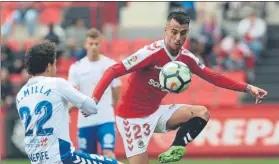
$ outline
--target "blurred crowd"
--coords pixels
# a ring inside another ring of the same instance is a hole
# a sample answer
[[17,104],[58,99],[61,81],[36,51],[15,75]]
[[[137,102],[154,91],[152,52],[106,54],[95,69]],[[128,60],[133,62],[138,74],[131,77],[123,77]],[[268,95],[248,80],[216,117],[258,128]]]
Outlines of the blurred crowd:
[[[203,15],[195,9],[195,2],[170,2],[170,10],[177,8],[185,10],[194,20],[199,22],[199,26],[198,35],[195,37],[190,36],[184,46],[200,58],[208,66],[218,71],[237,71],[242,70],[246,72],[246,81],[251,82],[254,80],[254,70],[255,62],[257,62],[264,48],[266,29],[266,23],[264,19],[257,15],[256,9],[250,8],[247,13],[248,15],[239,22],[236,28],[237,34],[231,34],[220,22],[216,15]],[[19,24],[25,24],[28,31],[28,38],[33,36],[35,32],[38,20],[39,11],[35,6],[38,4],[35,2],[21,2],[21,8],[14,10],[10,17],[0,26],[3,33],[1,37],[1,65],[3,69],[1,69],[2,85],[1,84],[2,101],[8,101],[4,104],[11,104],[8,97],[16,91],[11,91],[9,85],[9,74],[22,74],[24,80],[25,75],[23,59],[26,49],[36,42],[43,39],[48,39],[57,44],[57,53],[59,58],[61,56],[69,58],[80,59],[85,56],[85,51],[83,47],[83,43],[88,27],[86,27],[83,19],[77,19],[73,20],[71,25],[63,29],[59,23],[54,23],[46,24],[47,28],[40,31],[40,38],[26,43],[22,45],[18,45],[10,42],[11,38],[10,38],[14,25]],[[225,4],[225,9],[228,9],[227,4]],[[149,42],[153,42],[151,38]]]
[[[262,53],[263,52],[266,38],[267,24],[264,18],[258,15],[265,15],[262,10],[256,10],[252,2],[250,7],[246,8],[246,16],[238,21],[235,32],[232,32],[224,26],[224,22],[229,21],[227,20],[226,11],[219,20],[216,15],[212,14],[210,15],[196,11],[194,3],[186,2],[181,3],[182,8],[186,7],[185,11],[189,11],[189,15],[194,15],[194,21],[197,17],[200,25],[198,32],[199,34],[194,37],[190,37],[185,44],[186,49],[187,48],[196,55],[208,66],[218,71],[245,71],[245,79],[248,83],[252,83],[255,78],[254,71],[255,63],[260,62],[259,58]],[[235,3],[225,2],[223,10],[228,10],[230,5],[232,7]],[[243,2],[239,2],[238,5],[242,5]],[[247,6],[249,3],[243,3]]]
[[[189,49],[203,61],[208,66],[218,71],[233,71],[244,70],[247,76],[246,80],[251,83],[254,78],[253,72],[255,64],[258,60],[264,48],[266,29],[266,23],[264,19],[257,15],[259,11],[252,8],[246,10],[248,15],[239,22],[236,28],[237,34],[231,34],[229,30],[224,27],[216,15],[206,15],[203,13],[197,11],[195,7],[195,2],[170,2],[170,10],[177,9],[182,9],[189,13],[189,14],[193,20],[199,23],[198,35],[195,37],[190,36],[184,46]],[[26,24],[28,36],[25,38],[31,38],[35,33],[38,23],[37,19],[40,11],[36,5],[39,5],[35,2],[21,2],[21,7],[13,11],[11,15],[1,26],[2,33],[1,38],[1,64],[3,69],[3,73],[8,74],[24,74],[23,70],[24,66],[23,59],[25,51],[33,44],[43,39],[48,39],[57,44],[57,53],[59,58],[61,56],[69,58],[80,59],[85,56],[85,51],[83,47],[84,38],[88,29],[85,25],[85,21],[82,19],[76,19],[71,22],[73,24],[63,29],[59,23],[50,23],[46,25],[46,28],[41,30],[39,39],[33,40],[26,42],[22,45],[10,42],[13,31],[12,31],[15,24]],[[232,7],[232,4],[224,3],[224,9],[228,9],[228,5]],[[153,42],[151,38],[149,42]],[[7,95],[5,93],[1,95]],[[224,18],[226,18],[224,13]]]

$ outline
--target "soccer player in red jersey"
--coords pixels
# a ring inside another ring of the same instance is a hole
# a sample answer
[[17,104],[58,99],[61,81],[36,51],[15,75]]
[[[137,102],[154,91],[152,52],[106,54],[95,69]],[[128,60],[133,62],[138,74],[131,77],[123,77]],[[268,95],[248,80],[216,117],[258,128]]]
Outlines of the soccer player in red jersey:
[[165,163],[177,161],[181,159],[186,154],[185,146],[195,139],[198,135],[205,127],[210,117],[208,110],[202,106],[188,105],[184,104],[160,105],[161,101],[169,92],[159,85],[159,73],[161,68],[167,63],[171,61],[180,61],[186,64],[190,69],[192,73],[217,86],[235,91],[246,92],[256,97],[256,103],[260,103],[267,94],[265,90],[256,87],[246,83],[238,82],[213,71],[201,63],[198,58],[186,49],[182,47],[186,39],[189,28],[190,20],[186,13],[179,11],[170,13],[167,19],[167,23],[165,29],[165,39],[157,41],[139,50],[122,61],[108,68],[94,90],[93,95],[96,102],[100,100],[104,92],[113,79],[129,73],[131,73],[128,80],[129,85],[119,102],[116,108],[116,122],[120,133],[122,137],[127,157],[131,164],[148,164],[148,159],[147,148],[151,137],[153,133],[163,133],[171,130],[178,129],[176,136],[170,148],[159,156],[160,162]]

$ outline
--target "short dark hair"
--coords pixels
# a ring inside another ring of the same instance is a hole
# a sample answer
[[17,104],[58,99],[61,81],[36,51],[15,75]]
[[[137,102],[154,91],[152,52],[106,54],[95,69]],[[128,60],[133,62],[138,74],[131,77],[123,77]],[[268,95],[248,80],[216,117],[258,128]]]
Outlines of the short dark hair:
[[169,22],[173,19],[177,21],[178,23],[182,25],[183,24],[189,24],[190,22],[190,16],[184,12],[182,11],[174,11],[170,13],[167,18],[167,22]]
[[95,38],[93,39],[98,38],[101,36],[101,32],[95,28],[91,28],[87,33],[87,35],[86,36],[91,38]]
[[28,50],[27,51],[25,57],[25,66],[28,73],[28,74],[33,75],[39,74],[44,72],[46,69],[49,63],[52,64],[53,64],[56,58],[56,47],[54,43],[48,40],[45,40],[33,46]]

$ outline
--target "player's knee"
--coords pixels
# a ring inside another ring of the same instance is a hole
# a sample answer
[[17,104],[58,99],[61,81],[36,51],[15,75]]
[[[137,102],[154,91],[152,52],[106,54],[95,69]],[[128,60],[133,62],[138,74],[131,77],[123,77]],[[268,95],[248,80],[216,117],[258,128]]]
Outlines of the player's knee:
[[207,108],[203,106],[199,106],[198,108],[199,108],[198,116],[206,120],[207,122],[210,118],[210,114]]

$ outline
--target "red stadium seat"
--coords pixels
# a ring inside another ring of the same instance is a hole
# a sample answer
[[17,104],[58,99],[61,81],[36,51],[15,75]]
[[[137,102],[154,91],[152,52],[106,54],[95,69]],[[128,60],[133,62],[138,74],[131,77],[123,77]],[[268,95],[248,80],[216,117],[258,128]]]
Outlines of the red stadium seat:
[[65,79],[66,81],[68,78],[68,74],[67,73],[59,72],[57,73],[57,77],[60,77]]
[[[1,2],[1,10],[4,9],[16,9],[18,4],[18,2],[11,2],[7,1],[5,2]],[[2,15],[2,10],[1,13]]]
[[29,48],[35,44],[36,44],[37,41],[32,39],[28,39],[30,40],[26,40],[23,44],[23,47],[25,51],[29,49]]
[[61,10],[58,8],[47,8],[43,10],[40,15],[40,19],[41,23],[42,23],[47,25],[51,23],[56,24],[58,24],[61,20]]
[[132,52],[135,52],[139,49],[145,46],[146,45],[148,45],[152,43],[152,40],[148,39],[137,39],[133,41],[132,48]]
[[49,1],[50,2],[40,2],[43,3],[44,7],[50,7],[61,8],[67,5],[67,2],[61,2],[57,1],[53,2]]
[[102,38],[101,43],[100,52],[105,55],[107,55],[109,52],[109,45],[107,41],[103,39]]
[[131,54],[131,42],[128,40],[122,39],[124,40],[116,39],[118,40],[113,40],[111,43],[111,48],[110,52],[113,56],[117,56],[125,54]]
[[10,77],[11,82],[15,84],[18,84],[23,81],[22,80],[21,74],[11,74]]
[[18,41],[14,40],[8,40],[7,42],[7,46],[14,51],[20,51],[21,47],[21,45]]
[[70,67],[76,60],[72,58],[70,59],[64,58],[62,57],[58,59],[57,66],[57,71],[60,73],[68,73]]
[[1,25],[5,24],[5,22],[9,19],[7,18],[11,17],[13,10],[9,8],[8,9],[4,8],[1,8]]

